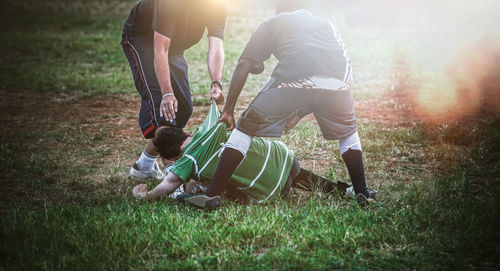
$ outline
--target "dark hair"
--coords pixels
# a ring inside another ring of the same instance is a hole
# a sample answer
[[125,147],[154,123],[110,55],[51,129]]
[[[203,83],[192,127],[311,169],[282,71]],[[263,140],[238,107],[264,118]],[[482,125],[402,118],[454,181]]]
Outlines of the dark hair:
[[155,137],[153,140],[153,143],[159,152],[161,157],[166,159],[170,159],[178,157],[181,153],[180,147],[188,136],[184,133],[182,129],[177,128],[173,127],[162,127],[157,129]]
[[300,9],[305,9],[309,8],[309,6],[308,1],[304,0],[278,0],[278,2],[276,10],[276,14],[278,14],[282,12],[291,12]]

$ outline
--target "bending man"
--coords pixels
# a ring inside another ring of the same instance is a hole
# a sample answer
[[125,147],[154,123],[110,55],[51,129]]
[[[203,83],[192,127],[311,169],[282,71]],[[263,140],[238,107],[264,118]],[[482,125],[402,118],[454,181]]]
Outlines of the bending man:
[[139,115],[139,125],[145,138],[149,140],[140,157],[130,169],[129,177],[136,180],[151,178],[161,180],[165,177],[156,160],[158,155],[151,141],[154,137],[156,128],[166,125],[183,128],[192,114],[193,108],[188,77],[188,67],[183,54],[185,50],[199,42],[205,30],[208,30],[209,49],[207,62],[211,85],[210,98],[219,102],[223,100],[221,79],[224,61],[223,40],[227,9],[223,1],[189,0],[141,0],[134,6],[124,24],[122,39],[121,43],[132,72],[134,81],[141,98],[141,105]]
[[[313,15],[304,8],[303,0],[281,0],[278,5],[277,15],[262,23],[252,35],[240,58],[232,78],[226,103],[219,121],[225,122],[229,130],[236,128],[232,133],[221,156],[220,162],[208,188],[207,196],[213,197],[222,193],[226,188],[229,178],[244,158],[256,137],[280,137],[289,119],[296,123],[304,116],[312,112],[320,127],[324,138],[328,140],[339,140],[340,151],[347,168],[359,203],[363,205],[373,199],[375,191],[369,191],[366,186],[362,156],[362,152],[353,105],[351,86],[352,80],[352,70],[345,46],[337,30],[327,19]],[[245,83],[249,73],[259,74],[264,70],[264,63],[273,54],[278,60],[271,79],[243,114],[236,125],[234,118],[234,110],[237,99]]]

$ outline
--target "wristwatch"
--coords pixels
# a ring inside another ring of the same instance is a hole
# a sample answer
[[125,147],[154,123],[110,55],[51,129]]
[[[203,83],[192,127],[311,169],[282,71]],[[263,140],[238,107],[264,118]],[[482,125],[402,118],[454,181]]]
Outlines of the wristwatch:
[[212,81],[211,85],[212,87],[214,83],[215,84],[219,85],[221,90],[223,89],[222,82],[218,80],[213,80],[215,81]]

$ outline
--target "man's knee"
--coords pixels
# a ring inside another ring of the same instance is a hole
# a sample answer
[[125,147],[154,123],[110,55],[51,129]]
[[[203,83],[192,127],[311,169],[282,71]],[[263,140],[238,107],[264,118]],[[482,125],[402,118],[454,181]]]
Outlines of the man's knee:
[[339,139],[339,143],[340,151],[341,155],[348,151],[349,149],[362,151],[360,139],[357,130],[355,133],[344,139],[340,140]]
[[244,133],[237,129],[234,129],[225,145],[225,147],[230,148],[237,150],[243,154],[243,156],[246,156],[246,154],[249,148],[252,141],[252,137]]

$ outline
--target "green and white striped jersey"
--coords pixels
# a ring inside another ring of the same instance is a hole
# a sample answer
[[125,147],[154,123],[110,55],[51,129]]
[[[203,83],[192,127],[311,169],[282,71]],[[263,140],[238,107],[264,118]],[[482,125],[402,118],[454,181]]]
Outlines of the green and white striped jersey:
[[[282,142],[263,139],[258,137],[254,137],[246,156],[235,172],[231,177],[229,183],[246,193],[251,199],[258,202],[262,202],[276,195],[279,195],[284,185],[291,169],[294,156],[292,151],[287,148]],[[211,178],[214,174],[220,159],[219,157],[229,136],[226,131],[226,123],[217,123],[219,112],[214,102],[207,117],[194,135],[192,140],[186,147],[181,158],[176,161],[170,170],[186,182],[192,179]]]

